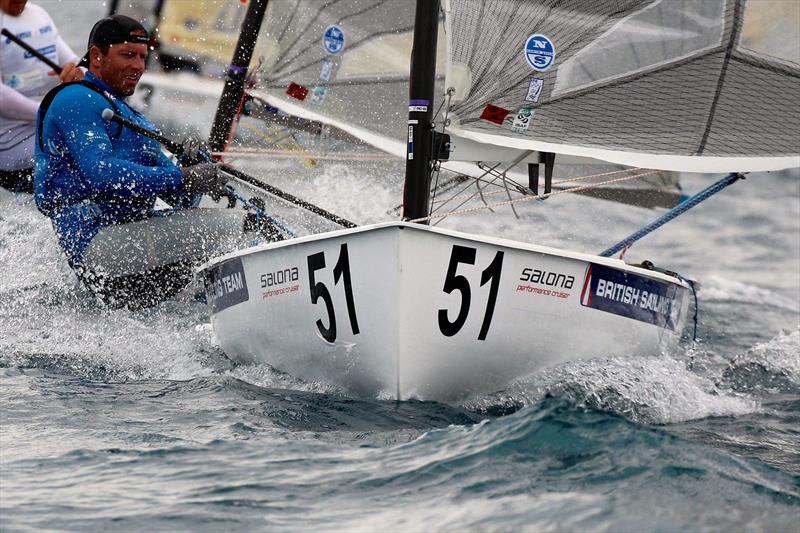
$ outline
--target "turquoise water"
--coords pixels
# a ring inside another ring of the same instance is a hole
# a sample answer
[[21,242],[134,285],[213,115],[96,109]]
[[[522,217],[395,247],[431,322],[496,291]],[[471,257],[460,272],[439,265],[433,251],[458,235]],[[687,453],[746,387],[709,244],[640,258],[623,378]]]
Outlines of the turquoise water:
[[[330,384],[305,382],[264,365],[235,365],[219,350],[205,307],[189,292],[150,311],[104,310],[80,287],[61,256],[48,221],[26,200],[0,192],[0,528],[4,530],[257,530],[428,531],[433,530],[796,531],[800,504],[800,172],[752,175],[634,246],[627,254],[632,261],[648,259],[699,281],[700,319],[696,343],[687,332],[677,352],[621,358],[611,353],[523,377],[498,392],[453,405],[424,401],[390,402],[378,398],[346,396]],[[446,227],[596,253],[658,216],[656,212],[563,195],[541,204],[524,204],[518,221],[509,212],[447,219]],[[286,190],[360,223],[384,221],[402,193],[397,164],[324,164],[313,170],[291,160],[247,168]],[[91,22],[104,14],[101,1],[45,2],[79,53]],[[287,216],[300,234],[332,228],[288,210]],[[690,194],[709,185],[709,177],[684,176],[683,185]],[[87,15],[65,28],[62,22],[79,2]]]

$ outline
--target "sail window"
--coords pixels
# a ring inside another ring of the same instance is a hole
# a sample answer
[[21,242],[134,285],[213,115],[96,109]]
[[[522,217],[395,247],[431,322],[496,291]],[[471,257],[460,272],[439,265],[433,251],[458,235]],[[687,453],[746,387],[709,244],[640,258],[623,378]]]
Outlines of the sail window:
[[800,2],[783,0],[749,0],[745,6],[743,26],[739,43],[739,48],[756,54],[794,63],[800,63]]
[[721,45],[724,27],[725,0],[657,0],[619,21],[598,38],[590,43],[560,65],[553,94],[555,96],[640,73],[704,53]]

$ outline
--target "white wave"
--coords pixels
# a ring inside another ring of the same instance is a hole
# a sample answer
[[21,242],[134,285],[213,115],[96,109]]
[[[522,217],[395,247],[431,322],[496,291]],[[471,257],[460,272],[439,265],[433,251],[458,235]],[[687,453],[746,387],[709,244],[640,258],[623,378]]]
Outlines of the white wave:
[[[719,389],[714,382],[687,369],[684,362],[663,356],[634,358],[604,358],[572,362],[519,380],[501,394],[505,401],[532,403],[547,395],[567,398],[593,408],[610,411],[634,421],[653,424],[667,424],[715,416],[735,416],[756,412],[760,407],[759,401],[751,397]],[[496,397],[488,397],[479,401],[484,404],[497,401]]]
[[745,303],[772,306],[800,313],[800,305],[795,298],[776,293],[771,290],[729,279],[716,275],[709,275],[703,279],[699,292],[698,290],[701,306],[703,301],[741,302]]
[[782,332],[776,337],[767,342],[756,345],[742,356],[743,360],[754,359],[767,363],[772,367],[784,371],[789,375],[793,376],[796,383],[800,383],[800,326],[798,329],[790,333]]
[[101,307],[87,291],[81,287],[62,254],[49,220],[37,211],[30,197],[0,192],[0,270],[3,274],[0,286],[0,355],[4,364],[48,366],[89,378],[107,376],[111,379],[188,379],[210,373],[215,368],[207,362],[218,350],[209,331],[194,326],[207,320],[206,307],[187,302],[170,302],[151,310],[136,313],[125,310],[111,310]]
[[253,364],[251,365],[240,365],[226,372],[227,375],[245,382],[262,388],[275,389],[282,389],[327,394],[344,394],[341,390],[334,387],[332,385],[320,382],[309,382],[303,381],[288,374],[281,372],[266,364]]
[[800,325],[797,330],[789,333],[783,332],[767,342],[758,344],[735,358],[730,363],[723,374],[725,381],[737,390],[789,391],[794,390],[800,390]]
[[508,525],[525,523],[524,531],[560,531],[585,529],[588,523],[598,530],[606,529],[608,525],[605,521],[612,510],[612,504],[608,496],[577,492],[563,493],[543,493],[532,497],[528,494],[523,494],[490,498],[454,498],[447,493],[426,502],[410,502],[403,506],[392,499],[381,505],[372,505],[369,513],[363,513],[357,502],[350,501],[340,505],[324,520],[324,527],[333,531],[371,532],[385,530],[388,523],[392,531],[461,531],[465,530],[488,531],[507,531],[514,528]]
[[[403,175],[395,164],[327,164],[321,176],[314,181],[314,186],[308,198],[311,202],[329,205],[329,209],[348,218],[359,224],[377,222],[395,219],[394,215],[387,214],[388,209],[398,204],[402,187]],[[353,202],[357,198],[363,199],[359,202]]]

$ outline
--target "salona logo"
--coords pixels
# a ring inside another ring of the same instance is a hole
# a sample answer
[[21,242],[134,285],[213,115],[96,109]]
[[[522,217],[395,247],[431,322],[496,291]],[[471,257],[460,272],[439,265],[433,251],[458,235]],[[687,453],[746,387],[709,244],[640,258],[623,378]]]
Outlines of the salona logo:
[[539,34],[533,34],[527,40],[525,44],[524,51],[525,57],[529,65],[536,71],[545,71],[551,67],[555,59],[555,48],[551,40],[546,36]]
[[287,283],[294,282],[299,280],[299,269],[296,267],[293,267],[264,274],[261,274],[260,278],[261,288],[271,287],[277,285],[283,285]]
[[575,277],[555,272],[549,272],[537,269],[529,268],[525,268],[521,274],[520,281],[535,283],[553,287],[568,289],[573,288]]

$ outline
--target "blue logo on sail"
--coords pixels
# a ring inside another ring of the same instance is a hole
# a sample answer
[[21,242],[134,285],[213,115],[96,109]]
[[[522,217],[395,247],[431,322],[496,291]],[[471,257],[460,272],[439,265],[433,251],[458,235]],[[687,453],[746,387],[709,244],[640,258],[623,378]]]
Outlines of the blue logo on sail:
[[546,36],[539,34],[534,34],[527,39],[524,50],[526,59],[529,65],[536,71],[545,71],[553,64],[555,57],[555,49],[551,40]]
[[326,51],[332,54],[337,54],[341,52],[345,45],[345,35],[342,29],[336,25],[331,25],[326,28],[323,34],[323,45]]

